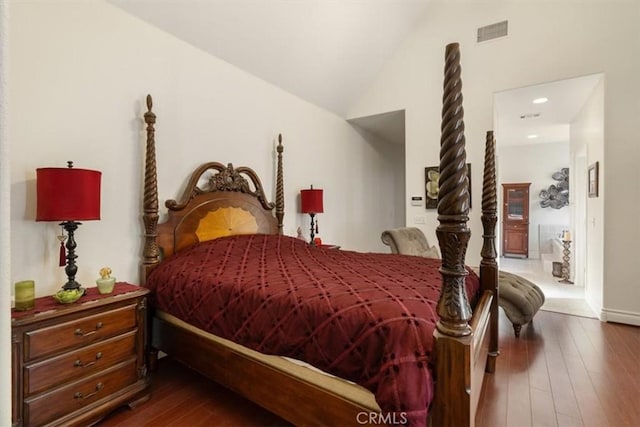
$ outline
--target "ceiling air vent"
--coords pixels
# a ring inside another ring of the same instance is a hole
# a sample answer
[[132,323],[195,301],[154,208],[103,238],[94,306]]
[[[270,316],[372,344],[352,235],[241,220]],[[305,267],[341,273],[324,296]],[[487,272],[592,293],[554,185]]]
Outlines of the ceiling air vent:
[[477,29],[477,43],[483,42],[494,39],[507,36],[508,34],[508,21],[507,20],[482,27]]

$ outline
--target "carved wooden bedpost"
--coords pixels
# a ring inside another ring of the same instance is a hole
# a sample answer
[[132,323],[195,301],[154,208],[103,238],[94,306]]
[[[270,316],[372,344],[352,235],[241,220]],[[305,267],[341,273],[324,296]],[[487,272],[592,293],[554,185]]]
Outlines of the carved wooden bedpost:
[[276,216],[278,224],[278,234],[282,235],[283,233],[284,202],[283,169],[282,160],[283,147],[282,142],[282,136],[280,133],[278,136],[277,157],[277,170],[276,193]]
[[497,357],[499,353],[498,336],[498,268],[496,260],[497,252],[495,244],[497,216],[497,200],[495,158],[495,143],[493,131],[487,131],[486,136],[485,161],[484,167],[482,201],[483,246],[481,251],[480,276],[483,289],[492,291],[494,295],[491,306],[491,314],[489,352],[487,367],[487,372],[494,372]]
[[443,257],[441,271],[443,279],[443,287],[437,307],[437,311],[440,318],[436,328],[443,334],[458,337],[468,335],[472,332],[468,322],[471,318],[472,312],[465,291],[465,278],[467,274],[464,263],[470,232],[467,226],[469,207],[469,197],[465,145],[460,69],[460,57],[458,43],[447,45],[446,54],[445,75],[442,116],[438,208],[438,219],[440,223],[436,231]]
[[472,425],[473,421],[470,409],[469,381],[470,372],[460,366],[469,366],[471,331],[469,324],[472,314],[465,290],[465,278],[467,274],[464,263],[470,232],[467,226],[469,207],[469,197],[466,161],[461,82],[460,52],[458,42],[446,45],[445,60],[445,71],[442,116],[438,208],[438,219],[440,223],[436,231],[442,255],[442,265],[441,270],[443,285],[437,307],[437,312],[440,318],[434,332],[436,359],[435,377],[436,387],[432,426]]
[[155,131],[154,127],[156,120],[156,116],[152,111],[152,99],[151,95],[147,95],[146,102],[148,111],[143,115],[147,126],[146,130],[147,134],[145,161],[144,192],[143,203],[143,219],[145,230],[145,240],[143,252],[143,262],[141,268],[141,284],[145,283],[147,275],[160,262],[160,254],[157,242],[157,225],[159,217],[158,204],[157,173],[155,149]]

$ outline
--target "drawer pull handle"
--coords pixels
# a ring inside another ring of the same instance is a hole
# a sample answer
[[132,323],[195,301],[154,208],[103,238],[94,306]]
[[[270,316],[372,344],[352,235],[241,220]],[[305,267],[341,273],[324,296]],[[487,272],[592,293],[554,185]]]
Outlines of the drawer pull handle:
[[97,363],[98,360],[102,358],[103,355],[102,352],[98,352],[95,357],[95,361],[90,362],[85,364],[79,359],[77,359],[74,363],[74,367],[88,367],[93,365]]
[[81,392],[77,392],[73,395],[75,399],[80,399],[82,400],[87,399],[95,395],[101,390],[102,390],[104,386],[102,382],[98,383],[97,383],[95,387],[95,391],[91,393],[85,395]]
[[95,329],[91,331],[85,333],[79,328],[75,330],[74,334],[77,336],[86,337],[91,335],[95,333],[104,326],[102,322],[98,322],[96,325]]

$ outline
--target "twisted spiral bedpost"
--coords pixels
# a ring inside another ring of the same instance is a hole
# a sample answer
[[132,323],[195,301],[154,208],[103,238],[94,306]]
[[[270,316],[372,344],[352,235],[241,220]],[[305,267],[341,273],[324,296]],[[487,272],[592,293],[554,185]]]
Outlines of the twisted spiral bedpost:
[[495,153],[495,141],[493,131],[487,131],[486,136],[482,199],[482,214],[481,219],[483,226],[483,245],[481,253],[480,273],[482,288],[493,292],[494,296],[491,307],[492,313],[490,327],[489,358],[487,370],[492,373],[495,369],[495,360],[499,353],[498,344],[498,268],[496,260],[497,254],[496,245],[497,201]]
[[481,266],[488,266],[492,267],[497,266],[496,260],[497,254],[495,243],[495,228],[497,220],[497,199],[496,180],[495,157],[495,143],[493,131],[487,131],[486,138],[485,158],[483,182],[482,203],[482,207],[483,239],[482,257]]
[[146,279],[147,274],[160,262],[160,254],[157,242],[158,204],[157,173],[155,147],[155,128],[156,116],[152,111],[153,104],[151,95],[147,95],[146,99],[147,111],[144,115],[144,120],[147,125],[146,130],[147,134],[145,158],[144,193],[143,198],[143,220],[145,228],[142,273],[142,284]]
[[282,235],[283,233],[284,202],[283,167],[282,155],[284,148],[282,142],[282,136],[281,134],[278,135],[277,158],[277,170],[276,193],[276,216],[278,224],[278,234]]
[[471,231],[467,227],[469,207],[469,195],[466,160],[461,83],[460,51],[458,43],[452,43],[446,46],[445,59],[445,70],[441,135],[439,191],[438,202],[438,219],[440,223],[436,231],[442,255],[442,266],[440,270],[443,278],[443,286],[437,306],[437,312],[440,318],[436,327],[442,334],[455,337],[471,335],[469,323],[472,313],[465,291],[465,278],[468,274],[465,268],[464,262]]

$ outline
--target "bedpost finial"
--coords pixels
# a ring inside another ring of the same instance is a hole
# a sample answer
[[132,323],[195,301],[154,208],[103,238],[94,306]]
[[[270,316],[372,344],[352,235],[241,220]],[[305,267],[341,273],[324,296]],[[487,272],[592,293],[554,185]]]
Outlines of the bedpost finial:
[[153,125],[155,124],[156,120],[156,114],[151,111],[153,104],[152,98],[150,94],[148,94],[146,98],[146,103],[148,111],[144,114],[144,118],[145,122],[149,125],[147,129],[149,131],[153,131]]
[[495,162],[495,140],[493,130],[486,131],[485,152],[485,158],[483,179],[482,202],[482,213],[488,215],[492,214],[496,215],[497,209],[496,173]]
[[450,52],[455,52],[459,51],[460,47],[460,46],[459,42],[452,42],[448,44],[447,43],[445,50],[445,57],[447,57],[452,53]]
[[282,139],[282,135],[281,132],[278,136],[278,140],[277,151],[278,153],[282,153],[283,149]]

